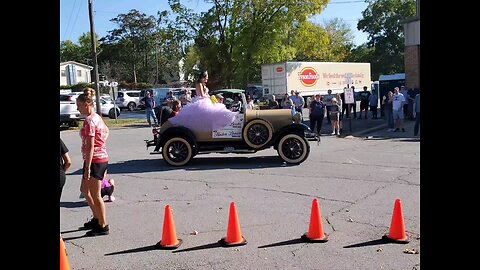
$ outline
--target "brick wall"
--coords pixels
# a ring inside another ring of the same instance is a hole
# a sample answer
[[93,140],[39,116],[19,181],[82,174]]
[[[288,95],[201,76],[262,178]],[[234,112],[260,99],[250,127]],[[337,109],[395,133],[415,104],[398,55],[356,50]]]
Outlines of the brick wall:
[[415,45],[413,46],[407,46],[405,49],[405,71],[406,81],[405,83],[407,88],[420,88],[420,45]]

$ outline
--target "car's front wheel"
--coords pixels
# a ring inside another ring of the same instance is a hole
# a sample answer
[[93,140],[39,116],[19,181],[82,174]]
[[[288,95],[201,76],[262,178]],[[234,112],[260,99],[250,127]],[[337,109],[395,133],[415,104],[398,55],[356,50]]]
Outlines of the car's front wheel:
[[118,108],[116,111],[117,111],[117,115],[115,117],[115,112],[115,108],[111,108],[109,111],[109,114],[108,115],[110,119],[114,119],[120,115],[120,111]]
[[168,139],[162,148],[162,154],[164,161],[168,164],[172,166],[182,166],[186,164],[191,160],[193,156],[192,145],[185,139],[181,137],[175,137]]
[[127,107],[129,111],[134,111],[136,107],[136,104],[133,102],[129,102],[131,103],[128,103]]
[[284,135],[280,140],[278,146],[277,151],[281,159],[287,163],[292,164],[299,164],[307,159],[310,151],[310,146],[308,142],[305,138],[300,135],[294,133],[290,133]]

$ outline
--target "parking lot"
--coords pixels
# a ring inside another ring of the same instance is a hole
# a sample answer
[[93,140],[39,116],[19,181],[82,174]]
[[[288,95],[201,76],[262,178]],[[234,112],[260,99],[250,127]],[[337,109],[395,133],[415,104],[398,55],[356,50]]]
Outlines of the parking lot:
[[[300,165],[290,166],[281,162],[276,151],[272,149],[252,154],[219,154],[197,155],[185,168],[174,168],[165,164],[160,155],[149,155],[143,140],[151,138],[151,129],[144,127],[111,129],[107,145],[109,156],[109,177],[115,179],[115,202],[106,203],[110,236],[84,237],[85,231],[77,230],[90,216],[90,209],[79,195],[82,162],[78,132],[64,130],[59,134],[69,149],[73,164],[64,189],[60,205],[61,233],[65,240],[71,269],[420,269],[420,255],[404,253],[406,249],[420,250],[420,141],[406,138],[370,140],[324,136],[320,144],[310,141],[311,151],[309,158]],[[406,229],[410,242],[406,244],[384,244],[379,238],[388,233],[392,218],[394,201],[401,198]],[[225,248],[218,246],[217,241],[226,236],[230,202],[236,203],[242,234],[248,242],[245,246]],[[330,241],[324,243],[304,243],[299,240],[300,236],[308,231],[313,198],[319,198],[323,227]],[[183,244],[176,250],[157,250],[152,247],[162,238],[164,212],[166,204],[172,207],[178,239],[183,239]],[[122,111],[121,117],[145,117],[144,113]]]

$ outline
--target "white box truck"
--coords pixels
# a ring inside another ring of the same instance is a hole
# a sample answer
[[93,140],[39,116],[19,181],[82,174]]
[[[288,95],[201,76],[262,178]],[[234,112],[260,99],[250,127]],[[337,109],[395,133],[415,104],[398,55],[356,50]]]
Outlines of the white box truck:
[[316,94],[326,95],[328,89],[332,89],[332,93],[342,93],[345,86],[355,86],[356,91],[363,91],[363,86],[367,86],[369,91],[371,88],[371,82],[370,63],[336,62],[281,62],[283,63],[267,64],[262,65],[262,83],[264,96],[275,94],[277,100],[280,100],[286,93],[290,94],[291,90],[297,91],[306,99]]

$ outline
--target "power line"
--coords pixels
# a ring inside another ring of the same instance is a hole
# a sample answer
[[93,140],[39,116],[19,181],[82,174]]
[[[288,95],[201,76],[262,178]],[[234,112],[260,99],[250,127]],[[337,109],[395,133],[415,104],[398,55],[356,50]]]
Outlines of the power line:
[[72,31],[71,31],[69,36],[68,39],[70,39],[71,35],[73,32],[74,27],[78,18],[79,13],[81,9],[81,2],[78,7],[77,14],[76,14],[74,22],[72,26]]
[[74,5],[73,3],[72,9],[70,13],[70,16],[68,18],[68,22],[64,32],[64,35],[62,36],[66,37],[67,30],[68,30],[70,23],[75,7],[77,1],[75,0]]

